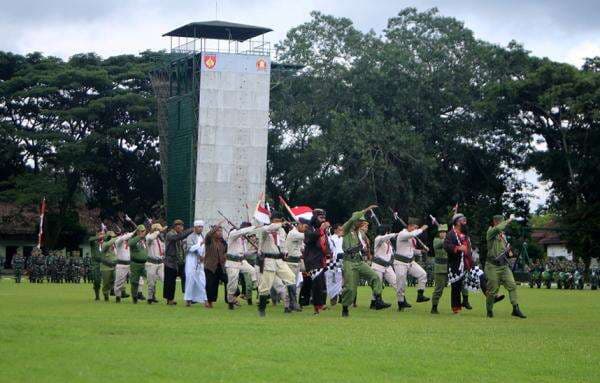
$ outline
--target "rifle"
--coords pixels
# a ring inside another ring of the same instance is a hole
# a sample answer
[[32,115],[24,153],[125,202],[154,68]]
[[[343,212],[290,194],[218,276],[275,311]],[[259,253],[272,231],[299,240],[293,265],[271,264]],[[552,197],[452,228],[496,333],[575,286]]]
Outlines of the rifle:
[[[230,220],[219,210],[217,210],[217,213],[223,217],[227,222],[227,223],[235,229],[238,230],[238,227]],[[244,234],[245,235],[241,235],[258,251],[259,251],[258,247]]]
[[[404,227],[408,227],[408,225],[399,217],[397,212],[393,211],[393,209],[389,208],[389,209],[392,213],[394,220],[395,220],[401,223]],[[420,245],[424,248],[426,252],[429,252],[430,250],[422,241],[420,238],[416,237],[414,237]]]
[[381,226],[381,222],[379,220],[377,216],[374,212],[373,209],[370,209],[369,211],[372,217],[375,221],[378,226]]

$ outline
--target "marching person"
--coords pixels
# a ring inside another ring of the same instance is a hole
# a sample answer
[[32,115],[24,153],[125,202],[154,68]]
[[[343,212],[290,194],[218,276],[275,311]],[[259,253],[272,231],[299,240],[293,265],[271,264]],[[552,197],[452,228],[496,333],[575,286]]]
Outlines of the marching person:
[[101,253],[102,253],[100,269],[102,276],[102,292],[105,301],[109,301],[109,295],[110,291],[113,287],[115,278],[115,266],[117,262],[116,251],[114,244],[116,242],[117,238],[116,234],[112,231],[108,231],[104,236],[104,240],[102,244]]
[[398,301],[398,308],[401,312],[405,308],[413,307],[406,300],[405,292],[407,281],[407,275],[409,274],[417,280],[418,295],[417,296],[417,302],[426,302],[431,299],[423,295],[427,280],[427,275],[424,269],[414,260],[414,256],[425,252],[416,248],[416,238],[426,230],[428,226],[424,225],[419,228],[420,221],[417,218],[409,217],[408,222],[408,227],[398,233],[396,243],[396,253],[394,256],[394,268],[398,285],[398,296],[401,300]]
[[[227,277],[227,298],[229,310],[233,310],[237,302],[236,293],[238,289],[238,284],[240,272],[245,273],[244,281],[246,285],[245,291],[247,292],[251,305],[252,287],[252,283],[256,281],[256,276],[254,268],[244,258],[248,251],[249,246],[245,237],[248,234],[252,232],[255,228],[250,222],[242,222],[239,228],[233,228],[229,233],[227,240],[227,252],[225,266]],[[250,278],[247,277],[249,273]]]
[[100,266],[102,258],[102,245],[104,238],[104,232],[101,230],[96,233],[96,235],[89,238],[90,247],[91,251],[91,277],[96,301],[100,301],[100,292],[102,277],[100,270]]
[[512,215],[508,220],[504,220],[503,215],[495,215],[491,226],[486,233],[487,247],[488,251],[486,260],[485,271],[489,293],[486,300],[487,316],[493,318],[493,308],[495,301],[495,296],[501,284],[509,291],[509,298],[513,307],[511,315],[521,318],[526,318],[519,308],[516,285],[512,271],[509,265],[508,258],[512,257],[512,253],[509,245],[505,237],[504,230],[509,223],[515,218]]
[[128,240],[128,245],[130,249],[131,259],[130,271],[131,273],[130,279],[133,303],[137,304],[140,297],[141,290],[140,287],[140,282],[142,277],[147,278],[145,265],[148,259],[148,252],[146,238],[146,228],[143,224],[138,225],[134,236]]
[[194,227],[184,230],[184,222],[179,219],[174,220],[172,229],[166,233],[166,246],[164,264],[165,263],[163,296],[167,301],[167,305],[176,305],[175,297],[176,285],[176,279],[178,275],[181,279],[181,283],[182,293],[184,293],[186,281],[185,274],[185,264],[184,257],[185,251],[183,245],[183,241],[194,231]]
[[[213,303],[217,302],[219,285],[222,281],[226,286],[228,280],[225,268],[227,249],[227,244],[223,237],[223,230],[220,224],[213,226],[205,238],[205,255],[204,264],[206,279],[206,285],[207,301],[204,306],[208,308],[213,308]],[[227,295],[225,299],[227,302]]]
[[[470,238],[468,232],[467,218],[462,213],[455,213],[452,218],[452,228],[444,237],[443,247],[447,255],[447,266],[446,283],[451,283],[451,307],[454,314],[460,313],[462,307],[467,308],[464,301],[467,289],[467,285],[474,289],[481,289],[487,297],[489,294],[487,287],[487,280],[485,275],[474,263],[472,256],[472,250]],[[492,295],[496,303],[504,299],[504,295],[496,296]],[[461,304],[461,293],[462,292],[463,300]]]
[[160,223],[154,223],[151,227],[151,233],[147,234],[146,238],[148,258],[145,266],[147,278],[148,290],[148,296],[147,300],[148,304],[157,303],[156,294],[156,285],[157,281],[164,282],[164,256],[165,246],[160,234],[166,230]]
[[343,255],[343,230],[342,225],[336,224],[333,228],[333,235],[329,236],[329,244],[331,251],[331,260],[334,264],[339,265],[332,269],[326,271],[325,273],[327,292],[330,299],[330,304],[333,305],[337,304],[338,299],[341,292],[343,283],[342,270],[340,263],[342,262],[340,255]]
[[448,285],[448,257],[446,252],[444,249],[444,241],[446,237],[448,229],[448,224],[442,224],[438,226],[438,236],[433,241],[434,263],[434,291],[432,297],[432,303],[431,314],[439,314],[438,307],[439,301],[443,293],[444,288]]
[[[391,242],[399,233],[390,233],[392,228],[388,225],[380,225],[377,229],[377,235],[374,240],[374,256],[372,260],[371,267],[378,276],[381,281],[386,280],[390,286],[396,290],[398,301],[400,303],[401,296],[399,292],[396,275],[393,266],[393,246]],[[370,308],[375,309],[375,297],[373,296]]]
[[262,273],[258,289],[259,295],[259,299],[258,312],[261,317],[265,317],[270,291],[276,277],[280,278],[288,293],[290,302],[296,301],[296,277],[287,264],[283,259],[282,247],[284,246],[286,238],[286,233],[283,227],[283,220],[280,212],[273,212],[271,219],[271,224],[256,228],[253,232],[257,235],[259,242],[259,250],[264,258],[263,262]]
[[205,303],[207,299],[206,288],[206,282],[204,268],[204,256],[205,252],[203,231],[204,225],[204,221],[197,219],[194,223],[194,231],[186,238],[184,246],[186,252],[185,267],[186,280],[184,298],[187,307],[191,306],[194,302]]
[[[303,235],[305,238],[304,264],[307,272],[320,269],[326,266],[326,259],[330,256],[330,252],[328,236],[328,231],[330,227],[330,223],[326,220],[326,212],[322,209],[314,209],[310,224],[302,228],[305,232]],[[324,269],[317,275],[312,278],[311,289],[311,294],[314,310],[314,314],[318,315],[320,311],[325,309],[327,294],[327,289]]]
[[382,283],[377,275],[366,263],[363,259],[363,255],[366,250],[366,243],[360,233],[361,227],[368,224],[364,215],[366,211],[370,210],[377,207],[375,204],[363,210],[355,212],[347,222],[343,224],[343,275],[344,281],[343,290],[341,294],[342,312],[343,317],[349,317],[349,307],[356,299],[358,283],[361,278],[366,279],[371,287],[375,298],[375,309],[379,310],[390,307],[390,304],[384,302],[381,297],[382,289]]
[[[300,220],[294,228],[288,232],[285,242],[285,251],[286,255],[285,260],[291,271],[296,277],[300,272],[302,260],[302,255],[304,248],[305,235],[308,227],[308,221],[301,217]],[[302,308],[298,301],[290,301],[289,294],[286,294],[284,298],[286,305],[285,312],[298,311],[302,311]]]
[[115,268],[115,274],[114,291],[116,299],[116,303],[120,303],[123,289],[130,273],[131,256],[128,241],[135,233],[136,231],[124,234],[117,237],[114,244],[115,245],[117,261]]

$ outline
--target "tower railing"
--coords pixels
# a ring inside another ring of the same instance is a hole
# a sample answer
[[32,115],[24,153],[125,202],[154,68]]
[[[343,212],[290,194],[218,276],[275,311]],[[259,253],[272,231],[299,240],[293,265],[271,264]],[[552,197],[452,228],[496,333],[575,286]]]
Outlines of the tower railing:
[[230,53],[252,55],[271,55],[271,43],[263,39],[250,39],[242,42],[231,40],[219,40],[200,38],[190,38],[170,37],[171,47],[171,53],[184,54],[189,54],[205,52]]

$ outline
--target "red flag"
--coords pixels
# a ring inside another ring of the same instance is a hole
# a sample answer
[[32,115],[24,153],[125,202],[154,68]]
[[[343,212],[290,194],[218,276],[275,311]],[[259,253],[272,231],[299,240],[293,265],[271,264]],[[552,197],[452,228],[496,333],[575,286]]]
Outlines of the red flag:
[[40,209],[40,224],[38,238],[38,243],[36,247],[41,248],[42,239],[43,237],[43,233],[44,217],[46,209],[46,201],[44,196],[42,202]]
[[283,205],[294,219],[297,223],[301,217],[302,218],[309,220],[313,217],[313,209],[308,206],[298,206],[291,208],[283,198],[279,196],[280,203]]
[[270,217],[271,215],[268,209],[264,205],[262,200],[260,200],[257,204],[256,209],[254,213],[254,218],[259,222],[266,225],[270,224]]

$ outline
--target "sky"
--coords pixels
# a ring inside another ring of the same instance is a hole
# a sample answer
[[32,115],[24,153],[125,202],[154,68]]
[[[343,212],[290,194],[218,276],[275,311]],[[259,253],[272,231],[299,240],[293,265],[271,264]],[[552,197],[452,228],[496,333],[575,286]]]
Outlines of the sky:
[[[358,29],[365,31],[372,30],[379,34],[386,26],[387,20],[406,7],[415,7],[420,10],[437,7],[442,15],[454,17],[464,22],[468,28],[474,31],[476,37],[496,44],[505,45],[513,39],[522,44],[534,55],[572,64],[579,67],[585,58],[600,55],[600,0],[445,0],[435,1],[373,0],[369,1],[343,0],[169,0],[0,0],[0,50],[23,54],[36,51],[66,59],[76,53],[95,52],[104,57],[127,53],[138,53],[147,49],[156,50],[169,48],[169,41],[162,34],[188,22],[218,19],[267,27],[274,29],[265,38],[273,43],[284,39],[287,30],[310,19],[310,11],[316,10],[337,16],[350,18]],[[535,173],[529,172],[524,176],[537,185],[532,202],[533,208],[543,202],[548,194],[547,187],[537,182]]]

